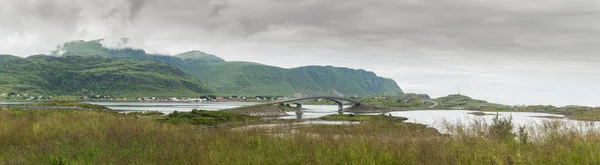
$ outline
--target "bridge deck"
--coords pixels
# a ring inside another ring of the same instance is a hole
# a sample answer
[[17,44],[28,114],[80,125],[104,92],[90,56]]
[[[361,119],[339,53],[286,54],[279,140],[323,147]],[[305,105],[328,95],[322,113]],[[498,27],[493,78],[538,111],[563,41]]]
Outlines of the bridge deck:
[[273,102],[271,103],[295,103],[295,102],[311,100],[316,99],[324,99],[331,100],[339,104],[342,104],[345,100],[345,102],[349,102],[355,104],[360,104],[360,102],[353,100],[352,100],[345,98],[338,97],[322,96],[315,96],[313,97],[308,97],[292,99],[279,101]]

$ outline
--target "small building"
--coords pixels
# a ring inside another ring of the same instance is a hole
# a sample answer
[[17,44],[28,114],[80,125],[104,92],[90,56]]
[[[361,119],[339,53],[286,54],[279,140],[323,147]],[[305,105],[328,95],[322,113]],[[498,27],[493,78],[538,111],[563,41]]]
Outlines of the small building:
[[221,97],[217,97],[213,100],[216,102],[226,102],[227,100],[225,98]]

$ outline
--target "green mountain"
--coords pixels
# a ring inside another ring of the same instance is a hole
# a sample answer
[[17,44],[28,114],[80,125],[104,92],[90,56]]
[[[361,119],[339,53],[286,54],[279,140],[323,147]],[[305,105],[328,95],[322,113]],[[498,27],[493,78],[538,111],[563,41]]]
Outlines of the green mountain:
[[0,54],[0,63],[7,61],[13,61],[11,60],[21,59],[21,57],[10,55],[4,54]]
[[310,66],[288,69],[248,62],[223,62],[200,65],[190,64],[184,64],[183,69],[220,93],[224,94],[241,95],[274,95],[291,96],[296,94],[305,95],[315,95],[362,96],[382,94],[391,95],[403,94],[403,92],[393,80],[379,77],[374,73],[360,70],[327,66]]
[[210,92],[197,80],[190,77],[183,71],[171,65],[162,63],[150,62],[140,62],[128,60],[117,60],[97,56],[89,57],[72,56],[62,57],[57,57],[40,55],[36,55],[24,59],[16,60],[10,63],[1,63],[0,68],[0,93],[15,93],[37,95],[53,95],[84,96],[97,95],[121,97],[154,96],[192,96]]
[[191,51],[183,53],[174,56],[186,61],[190,60],[201,60],[210,63],[215,63],[224,62],[226,61],[214,55],[205,53],[197,50],[193,50],[195,51]]
[[124,49],[113,49],[104,47],[101,43],[104,40],[100,39],[99,40],[85,41],[76,41],[68,42],[60,46],[59,45],[59,49],[52,52],[53,55],[57,56],[61,55],[59,52],[62,52],[62,57],[63,56],[82,56],[86,57],[93,56],[98,56],[110,58],[115,59],[124,59],[136,61],[150,61],[162,63],[166,63],[178,66],[182,65],[185,62],[181,59],[176,57],[162,55],[148,54],[142,49],[122,48]]
[[288,69],[248,62],[228,62],[216,56],[199,51],[191,51],[172,56],[148,54],[143,50],[127,48],[123,49],[111,49],[103,47],[100,39],[91,41],[74,41],[63,44],[53,53],[64,52],[62,56],[100,56],[115,59],[125,59],[135,61],[150,61],[170,64],[181,69],[201,81],[208,87],[214,90],[216,94],[229,95],[276,95],[280,96],[307,95],[365,96],[382,94],[387,95],[404,94],[395,81],[377,76],[375,73],[362,70],[328,66],[310,66]]
[[499,107],[506,107],[506,105],[497,104],[488,102],[483,100],[474,99],[470,97],[464,95],[456,94],[452,94],[454,95],[450,95],[433,99],[438,103],[440,107],[453,108],[459,107],[466,108],[492,107],[496,108]]

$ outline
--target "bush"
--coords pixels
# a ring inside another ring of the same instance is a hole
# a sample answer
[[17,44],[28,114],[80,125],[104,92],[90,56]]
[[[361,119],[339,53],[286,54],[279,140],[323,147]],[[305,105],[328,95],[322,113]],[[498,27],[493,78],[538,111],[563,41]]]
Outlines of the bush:
[[519,126],[518,131],[518,138],[521,143],[525,144],[527,143],[529,138],[529,134],[526,131],[525,126]]
[[187,123],[197,125],[205,125],[214,126],[219,124],[232,123],[236,123],[254,121],[259,121],[261,118],[251,116],[231,113],[227,112],[217,111],[209,111],[193,109],[191,112],[181,112],[175,111],[167,116],[163,121],[174,124]]
[[508,141],[513,140],[516,135],[512,132],[513,126],[512,121],[512,117],[504,118],[500,118],[498,114],[492,119],[492,124],[489,128],[488,137],[492,139],[504,141]]

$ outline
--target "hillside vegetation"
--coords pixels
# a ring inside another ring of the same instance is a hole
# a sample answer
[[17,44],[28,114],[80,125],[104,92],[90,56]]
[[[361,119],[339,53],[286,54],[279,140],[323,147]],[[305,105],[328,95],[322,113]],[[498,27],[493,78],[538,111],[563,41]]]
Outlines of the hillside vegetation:
[[97,56],[89,57],[70,56],[66,57],[57,57],[38,55],[0,65],[0,93],[26,93],[32,95],[60,95],[83,96],[97,95],[126,97],[149,96],[192,96],[209,92],[199,81],[186,75],[186,73],[171,65],[152,62],[140,62],[125,60],[117,60],[109,59]]
[[486,102],[488,101],[474,99],[470,97],[464,95],[454,94],[455,95],[450,95],[443,97],[441,97],[434,99],[437,103],[438,102],[440,107],[449,108],[474,109],[485,108],[504,108],[508,107],[505,105],[492,103]]
[[404,93],[394,80],[378,77],[375,73],[362,70],[328,66],[310,66],[288,69],[248,62],[227,62],[217,56],[198,51],[191,51],[172,56],[148,54],[143,50],[127,48],[121,49],[111,49],[103,47],[100,39],[91,41],[74,41],[63,44],[55,53],[64,52],[62,56],[100,56],[115,59],[125,59],[137,61],[150,61],[170,64],[181,69],[201,81],[220,95],[273,95],[277,96],[310,95],[361,96],[368,96],[380,94],[391,95],[396,95]]
[[226,61],[214,55],[203,52],[196,50],[192,51],[190,51],[176,55],[174,56],[183,60],[201,60],[205,62],[211,63],[215,63],[224,62]]
[[1,54],[0,55],[0,63],[8,61],[12,61],[14,60],[21,59],[21,57],[11,55]]
[[295,94],[306,95],[323,95],[346,96],[368,96],[380,94],[393,95],[403,94],[403,92],[394,80],[378,77],[375,73],[361,70],[328,66],[310,66],[288,69],[248,62],[221,62],[201,65],[191,64],[186,64],[181,68],[222,94],[244,95],[260,94],[267,95],[272,95],[291,96]]

